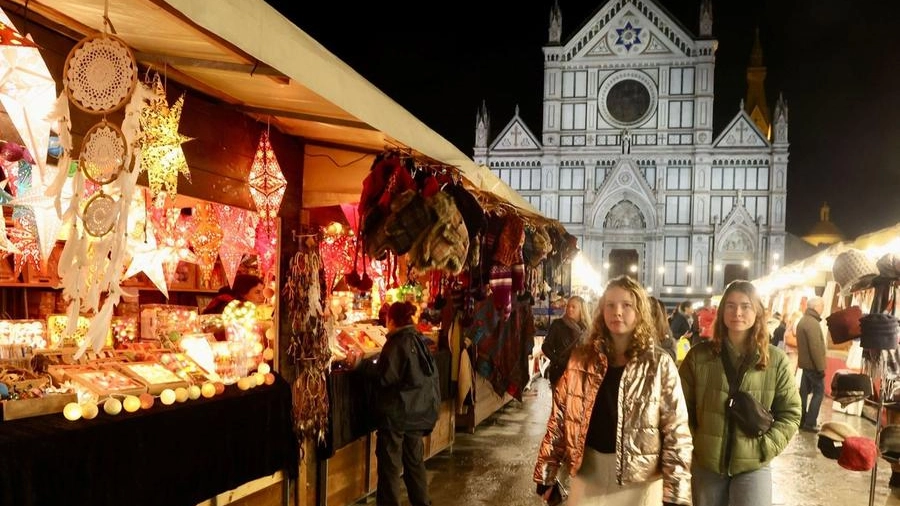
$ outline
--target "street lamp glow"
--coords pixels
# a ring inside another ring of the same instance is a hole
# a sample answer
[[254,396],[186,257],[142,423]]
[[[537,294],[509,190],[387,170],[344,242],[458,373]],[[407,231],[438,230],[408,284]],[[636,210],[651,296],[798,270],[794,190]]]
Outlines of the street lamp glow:
[[776,252],[777,253],[773,253],[773,259],[777,262],[779,260],[780,256],[780,254]]
[[712,286],[707,286],[706,288],[706,292],[708,293],[712,293],[713,289]]
[[750,264],[749,260],[743,260],[742,264],[744,268],[745,267],[749,267],[750,265]]
[[693,267],[692,265],[688,265],[685,267],[685,271],[688,273],[692,273],[693,271]]
[[714,265],[714,270],[718,272],[719,271],[721,271],[722,267],[720,266],[722,265],[717,263],[717,264]]
[[603,267],[603,268],[608,270],[610,267],[610,263],[608,262],[604,262]]
[[653,287],[651,286],[650,286],[646,287],[647,294],[648,293],[652,293],[653,291]]
[[666,293],[672,293],[672,289],[671,287],[667,287],[666,289]]
[[658,268],[658,273],[662,274],[665,273],[665,267],[661,266],[659,267]]
[[637,272],[638,268],[636,264],[632,264],[631,266],[630,264],[629,270],[630,272],[635,273]]

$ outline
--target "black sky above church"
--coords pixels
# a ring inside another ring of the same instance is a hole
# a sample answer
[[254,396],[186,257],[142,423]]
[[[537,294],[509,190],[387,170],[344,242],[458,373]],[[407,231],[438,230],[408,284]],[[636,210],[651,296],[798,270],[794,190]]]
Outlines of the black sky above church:
[[[843,0],[713,0],[714,36],[720,41],[716,55],[715,132],[717,136],[735,114],[746,91],[745,74],[755,31],[758,27],[768,71],[766,83],[769,107],[773,109],[780,91],[788,102],[790,151],[788,186],[787,231],[804,236],[819,218],[819,208],[826,200],[831,208],[831,220],[850,238],[900,222],[900,2],[881,0],[860,3]],[[484,100],[490,113],[492,137],[512,118],[516,105],[531,131],[540,137],[543,75],[541,47],[546,43],[551,0],[457,0],[450,2],[297,2],[293,0],[267,0],[272,6],[427,125],[471,157],[476,111]],[[605,0],[560,0],[564,40],[586,22]],[[700,0],[656,0],[696,35]]]

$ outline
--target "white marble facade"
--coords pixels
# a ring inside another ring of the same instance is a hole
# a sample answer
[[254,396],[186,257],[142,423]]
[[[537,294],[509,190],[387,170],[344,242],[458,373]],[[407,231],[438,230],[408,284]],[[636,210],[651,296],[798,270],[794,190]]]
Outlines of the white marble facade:
[[652,0],[609,0],[569,40],[560,40],[562,17],[558,4],[550,12],[549,41],[544,47],[543,122],[538,136],[519,118],[518,110],[495,138],[489,139],[490,118],[484,104],[476,117],[475,161],[486,165],[546,215],[557,219],[579,240],[579,247],[599,270],[609,264],[607,277],[631,271],[660,297],[671,301],[720,292],[730,279],[761,277],[784,258],[786,187],[788,156],[787,104],[781,97],[771,115],[765,102],[765,70],[757,39],[748,68],[748,99],[734,106],[736,114],[721,132],[713,132],[714,68],[717,41],[712,37],[712,8],[710,0],[702,0],[698,37]]

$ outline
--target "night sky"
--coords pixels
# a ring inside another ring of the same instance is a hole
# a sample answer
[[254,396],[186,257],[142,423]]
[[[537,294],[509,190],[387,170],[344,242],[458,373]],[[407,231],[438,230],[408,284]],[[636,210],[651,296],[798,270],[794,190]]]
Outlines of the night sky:
[[[848,239],[900,222],[900,30],[900,2],[888,0],[860,3],[843,0],[779,0],[761,1],[713,0],[713,32],[719,43],[716,59],[715,135],[734,117],[746,92],[745,74],[755,30],[758,26],[768,73],[766,81],[769,107],[773,110],[779,92],[783,93],[789,105],[790,158],[788,184],[787,231],[804,236],[819,218],[819,206],[826,200],[831,208],[831,218]],[[476,111],[484,99],[491,116],[491,139],[512,117],[516,104],[529,128],[540,137],[543,73],[541,48],[546,42],[551,0],[419,2],[363,2],[352,5],[331,1],[296,4],[295,0],[266,0],[289,19],[427,125],[471,157]],[[560,0],[564,41],[585,22],[604,1]],[[696,35],[700,0],[657,0]]]

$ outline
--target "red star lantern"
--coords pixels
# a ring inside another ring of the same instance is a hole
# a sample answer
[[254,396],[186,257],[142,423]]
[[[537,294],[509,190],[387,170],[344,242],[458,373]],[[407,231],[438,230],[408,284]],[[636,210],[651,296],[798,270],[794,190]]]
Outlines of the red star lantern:
[[0,22],[0,45],[6,46],[29,47],[37,47],[37,45],[33,42],[19,33],[15,28],[8,24]]
[[252,197],[262,220],[270,223],[278,214],[286,188],[287,182],[283,175],[269,140],[268,131],[262,131],[257,150],[251,168],[248,181]]

